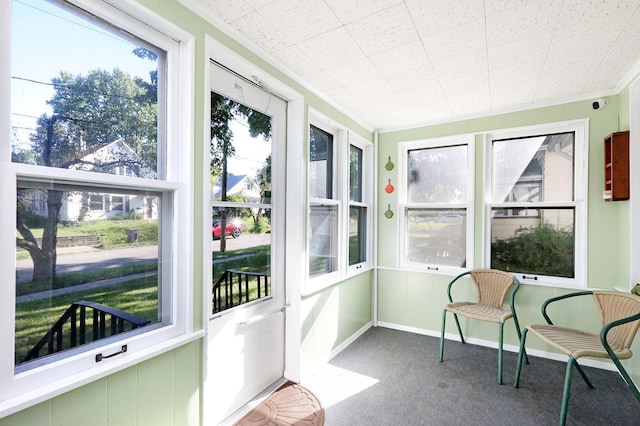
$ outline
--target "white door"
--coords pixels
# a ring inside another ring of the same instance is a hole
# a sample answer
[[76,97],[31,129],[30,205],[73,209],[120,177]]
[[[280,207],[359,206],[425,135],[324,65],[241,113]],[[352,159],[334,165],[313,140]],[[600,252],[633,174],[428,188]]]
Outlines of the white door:
[[286,102],[271,93],[213,63],[210,67],[212,132],[211,145],[211,181],[212,257],[213,261],[209,316],[204,401],[207,424],[217,424],[232,414],[271,385],[283,378],[285,357],[284,217],[286,134]]

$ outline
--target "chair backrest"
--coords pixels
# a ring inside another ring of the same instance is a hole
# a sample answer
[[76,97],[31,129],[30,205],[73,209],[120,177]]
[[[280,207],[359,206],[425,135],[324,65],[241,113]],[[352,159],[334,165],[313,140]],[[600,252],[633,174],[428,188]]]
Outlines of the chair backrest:
[[509,290],[515,281],[513,275],[504,271],[492,269],[478,269],[471,272],[472,279],[478,291],[479,303],[498,307],[502,307],[506,296]]
[[[640,313],[640,297],[632,294],[619,291],[594,291],[593,294],[596,304],[600,312],[602,327],[613,321]],[[630,348],[637,331],[640,326],[640,319],[612,328],[607,337],[607,341],[612,348],[617,351]]]

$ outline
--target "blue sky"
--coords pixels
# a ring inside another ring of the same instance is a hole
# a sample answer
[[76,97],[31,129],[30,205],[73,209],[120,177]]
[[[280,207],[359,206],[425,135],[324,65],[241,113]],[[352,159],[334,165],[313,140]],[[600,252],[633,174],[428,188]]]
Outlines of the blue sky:
[[35,118],[44,113],[52,113],[46,102],[53,94],[52,86],[23,80],[24,79],[48,83],[62,70],[77,74],[86,75],[88,71],[98,69],[112,70],[116,65],[130,74],[138,76],[149,81],[149,72],[156,67],[156,62],[138,58],[131,53],[137,46],[70,13],[44,0],[14,0],[12,15],[12,109],[11,125],[18,133],[20,144],[28,144],[29,129],[35,127]]

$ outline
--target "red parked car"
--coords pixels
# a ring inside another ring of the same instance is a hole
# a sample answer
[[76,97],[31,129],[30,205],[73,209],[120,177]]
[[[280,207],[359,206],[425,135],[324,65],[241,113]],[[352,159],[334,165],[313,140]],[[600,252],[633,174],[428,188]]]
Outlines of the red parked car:
[[[242,231],[242,226],[240,221],[236,219],[233,220],[229,219],[226,222],[226,226],[225,235],[229,236],[229,235],[235,238],[239,237]],[[212,237],[215,239],[219,239],[221,235],[221,221],[217,220],[212,223]]]

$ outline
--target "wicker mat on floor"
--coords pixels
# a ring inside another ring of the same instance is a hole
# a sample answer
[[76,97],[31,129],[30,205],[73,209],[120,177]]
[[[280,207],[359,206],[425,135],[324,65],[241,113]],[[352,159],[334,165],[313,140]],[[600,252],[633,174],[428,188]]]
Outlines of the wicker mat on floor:
[[234,426],[261,426],[265,425],[274,426],[284,426],[288,425],[305,426],[322,426],[324,423],[324,410],[315,396],[310,391],[299,385],[291,382],[288,382],[277,390],[264,401],[254,409],[237,422]]

